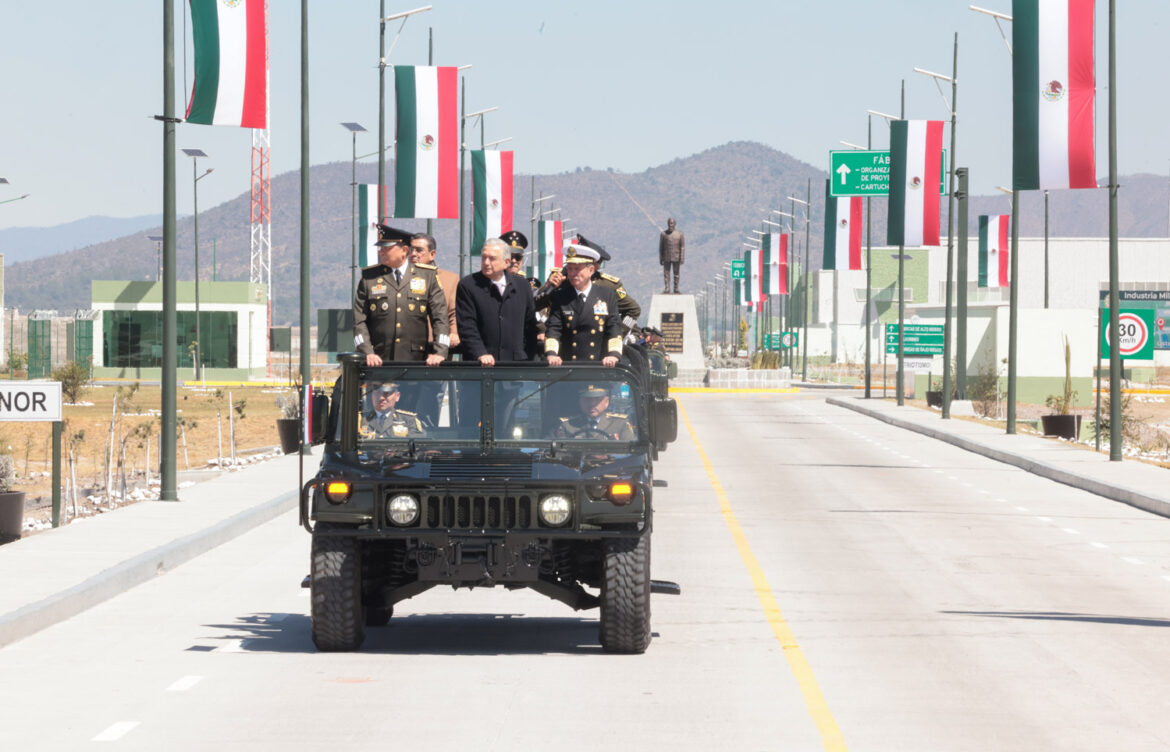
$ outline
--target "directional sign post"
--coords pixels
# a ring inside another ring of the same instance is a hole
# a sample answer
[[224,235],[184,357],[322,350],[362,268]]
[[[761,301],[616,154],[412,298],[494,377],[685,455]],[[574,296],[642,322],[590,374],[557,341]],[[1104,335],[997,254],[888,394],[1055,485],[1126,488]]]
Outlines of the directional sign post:
[[744,279],[746,275],[746,269],[744,259],[733,259],[731,262],[731,279]]
[[[1155,326],[1155,318],[1154,311],[1149,309],[1119,309],[1119,332],[1118,345],[1121,358],[1129,360],[1152,360],[1154,351],[1152,332]],[[1101,350],[1101,359],[1109,359],[1111,355],[1111,342],[1113,338],[1110,333],[1108,309],[1101,309],[1101,320],[1100,329],[1102,333]]]
[[[906,339],[903,345],[904,356],[943,355],[943,347],[944,329],[943,325],[904,325]],[[898,349],[898,325],[894,323],[886,324],[886,336],[885,341],[887,354],[896,354]]]
[[0,381],[0,421],[17,422],[52,422],[52,525],[57,528],[60,523],[61,499],[61,448],[62,426],[62,383],[55,381]]
[[[889,191],[890,154],[888,150],[836,150],[830,152],[830,173],[834,176],[830,183],[830,194],[835,197],[856,196],[887,196]],[[941,165],[940,195],[946,195],[946,149],[943,149]]]

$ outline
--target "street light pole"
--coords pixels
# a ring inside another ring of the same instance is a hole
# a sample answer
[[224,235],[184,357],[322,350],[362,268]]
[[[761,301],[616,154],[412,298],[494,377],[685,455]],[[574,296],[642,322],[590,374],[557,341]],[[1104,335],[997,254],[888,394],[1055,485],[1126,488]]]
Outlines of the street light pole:
[[176,332],[177,327],[176,314],[175,232],[176,214],[175,191],[175,128],[174,59],[174,3],[168,0],[163,3],[163,84],[164,112],[160,119],[164,126],[163,151],[163,246],[160,429],[160,501],[177,501],[176,462],[177,437]]
[[201,380],[202,374],[201,349],[202,348],[200,320],[199,271],[198,205],[197,196],[197,184],[199,180],[212,172],[213,168],[207,169],[202,175],[198,175],[197,160],[202,157],[207,158],[206,153],[199,149],[183,149],[184,154],[192,158],[193,170],[193,200],[194,212],[193,216],[194,232],[194,260],[195,270],[194,281],[195,303],[195,335],[193,359],[193,371],[195,380]]
[[356,150],[356,135],[360,132],[366,132],[366,128],[355,122],[345,122],[340,124],[351,133],[352,139],[351,190],[351,290],[356,290],[356,271],[358,267],[358,259],[356,246],[357,228],[357,204],[356,163],[357,159]]

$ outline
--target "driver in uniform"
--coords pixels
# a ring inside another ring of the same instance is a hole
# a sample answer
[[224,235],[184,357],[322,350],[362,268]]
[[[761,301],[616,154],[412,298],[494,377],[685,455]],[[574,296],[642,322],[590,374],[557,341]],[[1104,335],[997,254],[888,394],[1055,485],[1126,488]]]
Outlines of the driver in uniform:
[[392,381],[380,384],[371,384],[369,391],[372,409],[363,414],[363,422],[361,428],[362,439],[412,438],[425,436],[425,430],[416,413],[397,409],[396,406],[401,396],[398,385]]
[[598,439],[603,435],[607,438],[619,441],[634,441],[634,430],[624,414],[607,412],[610,402],[609,391],[602,387],[591,384],[581,391],[579,398],[580,413],[560,419],[553,433],[553,439]]

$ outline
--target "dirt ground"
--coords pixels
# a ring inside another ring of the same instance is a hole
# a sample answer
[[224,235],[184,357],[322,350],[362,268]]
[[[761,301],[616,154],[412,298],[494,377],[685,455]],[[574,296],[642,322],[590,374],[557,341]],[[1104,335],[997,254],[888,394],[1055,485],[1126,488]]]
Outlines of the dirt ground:
[[[157,496],[160,386],[87,386],[76,404],[65,404],[62,443],[62,475],[64,516],[72,516],[70,476],[77,478],[78,517],[104,512],[119,505]],[[296,395],[291,389],[266,386],[234,386],[230,387],[180,387],[176,395],[180,430],[177,440],[177,469],[181,475],[185,470],[232,468],[232,432],[234,427],[236,467],[280,454],[275,420],[282,416],[275,400],[280,394]],[[0,451],[14,456],[17,476],[16,489],[26,491],[26,527],[43,528],[51,518],[51,423],[0,423]],[[112,495],[106,498],[108,447],[113,446]],[[111,435],[111,418],[115,398],[120,403]],[[121,494],[123,466],[125,471],[125,499]],[[69,458],[71,444],[73,457],[72,473]]]

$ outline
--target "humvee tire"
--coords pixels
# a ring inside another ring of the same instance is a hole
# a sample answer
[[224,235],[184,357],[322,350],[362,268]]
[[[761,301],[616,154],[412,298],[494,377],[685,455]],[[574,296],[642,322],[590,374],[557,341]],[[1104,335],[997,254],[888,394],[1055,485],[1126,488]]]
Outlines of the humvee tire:
[[602,647],[607,653],[644,653],[651,641],[650,614],[651,581],[650,574],[650,535],[646,534],[636,539],[606,539],[604,546],[604,566],[600,602],[600,636]]
[[311,598],[312,640],[319,650],[328,652],[355,650],[363,644],[365,635],[365,618],[362,610],[359,551],[359,543],[355,537],[320,535],[332,528],[326,523],[318,523],[312,538],[311,555]]

